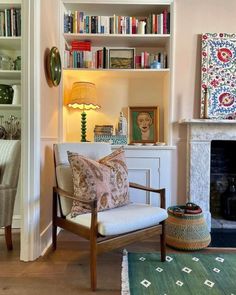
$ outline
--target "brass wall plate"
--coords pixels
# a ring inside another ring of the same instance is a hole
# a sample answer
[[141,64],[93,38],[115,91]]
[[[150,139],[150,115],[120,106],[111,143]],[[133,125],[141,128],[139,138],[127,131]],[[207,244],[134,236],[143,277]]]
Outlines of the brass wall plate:
[[49,53],[47,61],[47,70],[50,82],[51,82],[53,86],[58,86],[61,80],[61,69],[62,71],[61,64],[61,59],[59,51],[57,47],[52,47]]

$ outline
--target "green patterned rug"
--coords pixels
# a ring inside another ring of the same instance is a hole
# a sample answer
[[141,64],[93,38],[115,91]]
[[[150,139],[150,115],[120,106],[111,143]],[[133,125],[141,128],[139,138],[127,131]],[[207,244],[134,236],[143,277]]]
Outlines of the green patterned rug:
[[200,254],[197,252],[189,254],[169,254],[166,258],[167,262],[160,262],[160,253],[124,253],[122,268],[122,295],[196,295],[236,295],[236,254]]

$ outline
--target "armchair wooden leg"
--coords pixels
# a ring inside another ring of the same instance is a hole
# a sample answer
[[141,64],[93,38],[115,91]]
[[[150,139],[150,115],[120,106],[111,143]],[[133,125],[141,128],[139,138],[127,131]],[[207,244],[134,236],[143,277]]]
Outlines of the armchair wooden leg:
[[53,193],[53,201],[52,216],[53,214],[52,219],[52,244],[53,250],[56,250],[57,246],[57,228],[56,224],[57,210],[57,195],[54,191]]
[[90,243],[90,271],[91,283],[91,287],[92,291],[96,291],[97,285],[97,243],[96,238],[91,238]]
[[52,244],[53,250],[56,250],[57,246],[57,227],[58,226],[54,225],[52,227]]
[[162,233],[160,237],[161,247],[161,260],[163,263],[166,259],[166,238],[165,225],[165,221],[163,221],[162,224]]
[[5,227],[5,239],[7,247],[7,248],[9,251],[13,249],[12,238],[12,230],[11,225],[9,225]]

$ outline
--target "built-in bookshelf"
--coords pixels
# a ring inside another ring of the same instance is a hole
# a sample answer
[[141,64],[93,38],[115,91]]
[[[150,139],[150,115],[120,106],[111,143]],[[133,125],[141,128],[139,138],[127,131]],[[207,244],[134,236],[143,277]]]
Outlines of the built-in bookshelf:
[[[13,98],[15,94],[14,91],[20,95],[21,75],[21,8],[21,0],[3,0],[0,4],[0,84],[4,84],[13,86]],[[1,118],[0,122],[5,129],[5,122],[9,120],[10,116],[13,116],[20,120],[21,118],[21,107],[20,100],[16,99],[13,104],[0,104],[0,114]]]
[[[9,0],[3,0],[0,4],[0,84],[17,85],[21,85],[21,0],[15,0],[11,1]],[[2,115],[6,112],[6,118],[10,113],[10,109],[19,110],[19,117],[21,117],[20,112],[20,105],[6,105],[0,104],[0,110]]]
[[[160,128],[160,140],[171,145],[171,111],[171,84],[172,62],[172,21],[173,5],[172,0],[149,1],[141,0],[135,1],[131,4],[128,0],[114,3],[110,1],[86,1],[81,0],[75,1],[63,0],[62,4],[61,19],[61,48],[63,63],[63,100],[69,96],[73,82],[78,81],[90,81],[95,83],[101,100],[101,110],[95,113],[89,112],[87,116],[91,118],[94,124],[116,124],[120,110],[124,110],[125,115],[128,116],[126,109],[130,106],[153,106],[158,105],[160,110],[159,124]],[[109,67],[110,53],[112,49],[125,50],[134,50],[134,65],[127,68],[113,68]],[[79,132],[78,124],[75,132],[76,114],[64,107],[63,117],[64,121],[64,140],[74,140]],[[99,50],[106,61],[99,66],[96,60]],[[146,60],[145,66],[137,61],[145,56]],[[139,25],[143,20],[147,24],[142,31]],[[89,140],[93,140],[92,133],[88,125]],[[83,45],[89,41],[89,49],[83,50]],[[153,60],[159,63],[156,67],[152,68]],[[72,45],[78,43],[83,44],[80,48]],[[83,62],[87,56],[89,62]]]

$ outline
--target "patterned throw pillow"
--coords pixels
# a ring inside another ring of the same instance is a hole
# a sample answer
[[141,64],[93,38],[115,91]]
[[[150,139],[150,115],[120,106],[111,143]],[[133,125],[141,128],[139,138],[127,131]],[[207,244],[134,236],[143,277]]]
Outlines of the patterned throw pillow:
[[[97,198],[98,211],[101,211],[125,205],[125,204],[129,203],[128,190],[129,185],[128,182],[128,172],[125,160],[124,150],[121,147],[109,155],[97,161],[88,158],[79,154],[68,152],[68,157],[70,165],[72,169],[72,173],[74,188],[74,196],[80,199],[89,200],[93,200]],[[73,201],[71,212],[72,218],[80,214],[90,212],[89,207],[78,201]]]

